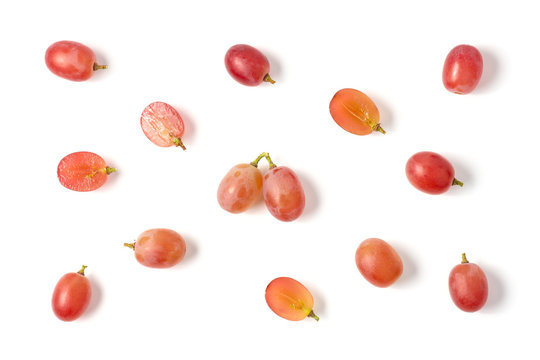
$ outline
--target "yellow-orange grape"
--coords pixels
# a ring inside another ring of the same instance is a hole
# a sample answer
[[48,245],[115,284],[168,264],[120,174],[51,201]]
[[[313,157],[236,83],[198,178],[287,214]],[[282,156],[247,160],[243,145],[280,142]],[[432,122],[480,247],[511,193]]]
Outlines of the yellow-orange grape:
[[345,130],[356,135],[367,135],[374,131],[378,131],[384,134],[385,132],[379,124],[379,112],[377,107],[373,101],[365,94],[355,89],[347,88],[338,91],[331,100],[330,105],[330,112],[332,117],[337,124]]
[[313,309],[314,300],[308,289],[299,282],[289,277],[280,277],[271,281],[267,287],[265,295],[266,301],[271,310],[279,316],[288,320],[294,321],[298,321],[307,317],[311,317],[318,321],[318,316],[314,314]]

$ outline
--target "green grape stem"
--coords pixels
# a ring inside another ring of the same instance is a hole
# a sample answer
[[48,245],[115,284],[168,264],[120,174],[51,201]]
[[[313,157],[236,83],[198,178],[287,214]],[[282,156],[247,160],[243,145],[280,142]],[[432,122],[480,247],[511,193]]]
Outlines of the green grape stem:
[[87,267],[86,265],[82,265],[82,267],[77,273],[83,276],[85,276],[85,270]]
[[386,131],[381,127],[379,123],[376,124],[376,125],[372,127],[373,132],[374,131],[378,131],[382,133],[382,134],[386,134]]
[[186,148],[182,142],[180,138],[172,136],[172,142],[173,142],[175,146],[180,147],[184,150],[186,150]]
[[108,175],[112,173],[117,171],[117,169],[112,167],[106,166],[105,171],[106,169],[106,174]]
[[264,157],[268,156],[268,154],[267,152],[263,152],[253,161],[249,164],[257,168],[258,166],[259,161]]
[[269,165],[269,169],[272,169],[276,167],[276,166],[271,159],[268,153],[266,153],[265,157]]
[[462,262],[460,263],[464,264],[469,263],[469,262],[466,257],[466,254],[464,253],[462,253]]
[[271,78],[269,74],[266,74],[263,79],[264,82],[268,82],[272,84],[275,84],[275,81]]
[[317,321],[319,321],[319,317],[316,315],[315,314],[312,309],[309,314],[307,316],[312,318],[316,320]]
[[135,243],[124,243],[124,246],[131,248],[133,250],[135,250],[135,244],[137,243],[133,242]]
[[457,185],[461,187],[463,187],[463,182],[460,181],[454,178],[452,184],[453,185]]
[[276,167],[276,166],[271,159],[268,152],[263,152],[252,162],[249,164],[255,167],[258,167],[258,164],[260,160],[264,157],[267,161],[269,165],[269,169],[272,169]]

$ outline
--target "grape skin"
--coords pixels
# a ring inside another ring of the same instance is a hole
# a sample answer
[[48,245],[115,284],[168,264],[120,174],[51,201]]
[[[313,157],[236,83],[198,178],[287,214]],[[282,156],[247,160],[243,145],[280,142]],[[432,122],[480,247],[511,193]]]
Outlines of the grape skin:
[[238,164],[229,170],[229,171],[222,180],[218,188],[217,194],[218,202],[223,209],[232,213],[240,213],[245,211],[249,208],[260,198],[262,190],[262,184],[263,180],[262,175],[258,168],[249,164]]

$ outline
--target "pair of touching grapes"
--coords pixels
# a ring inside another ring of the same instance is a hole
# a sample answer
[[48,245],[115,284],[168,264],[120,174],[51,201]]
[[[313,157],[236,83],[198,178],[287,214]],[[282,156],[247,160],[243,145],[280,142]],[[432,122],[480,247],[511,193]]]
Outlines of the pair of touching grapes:
[[[268,153],[264,152],[250,163],[242,163],[234,166],[229,170],[220,183],[217,192],[218,203],[223,209],[232,213],[240,213],[245,211],[253,205],[262,195],[267,208],[274,217],[282,221],[292,221],[297,219],[303,212],[305,205],[305,195],[301,182],[293,170],[284,166],[276,166],[272,161]],[[258,163],[263,157],[268,161],[269,169],[263,176],[258,167]]]

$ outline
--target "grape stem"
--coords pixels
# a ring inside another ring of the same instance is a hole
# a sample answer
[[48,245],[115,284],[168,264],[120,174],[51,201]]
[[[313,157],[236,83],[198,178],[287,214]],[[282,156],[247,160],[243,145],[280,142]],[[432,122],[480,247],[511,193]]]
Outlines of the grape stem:
[[269,165],[269,169],[272,169],[276,167],[276,166],[271,159],[268,153],[266,153],[265,157]]
[[180,147],[184,150],[186,150],[186,148],[182,142],[180,138],[174,136],[170,136],[172,137],[172,142],[176,145],[174,146]]
[[312,309],[308,315],[308,317],[310,317],[316,320],[317,321],[319,321],[319,318],[313,311]]
[[382,134],[386,134],[386,131],[381,127],[379,123],[376,124],[376,125],[372,127],[373,132],[374,131],[378,131],[382,133]]
[[272,169],[276,167],[276,166],[271,159],[268,152],[263,152],[252,162],[249,164],[255,167],[258,167],[258,164],[260,160],[264,157],[267,161],[269,165],[269,169]]
[[112,167],[106,166],[105,170],[107,175],[108,175],[112,173],[117,171],[117,169]]
[[108,67],[108,65],[100,65],[96,63],[94,63],[93,68],[94,72],[95,71],[102,69],[107,69]]
[[135,243],[124,243],[124,246],[131,248],[133,250],[135,250],[135,244],[137,243],[133,242]]
[[82,265],[82,267],[77,273],[83,276],[85,276],[84,272],[87,267],[86,265]]
[[264,157],[268,156],[268,154],[267,152],[263,152],[253,161],[249,164],[257,168],[258,166],[259,161]]
[[275,82],[270,76],[269,74],[266,74],[263,79],[264,82],[268,82],[272,84],[276,83]]
[[455,178],[454,177],[452,184],[453,185],[460,185],[458,186],[463,187],[463,182],[460,181]]
[[462,253],[462,262],[460,263],[464,264],[469,263],[469,262],[466,257],[466,254],[464,253]]

